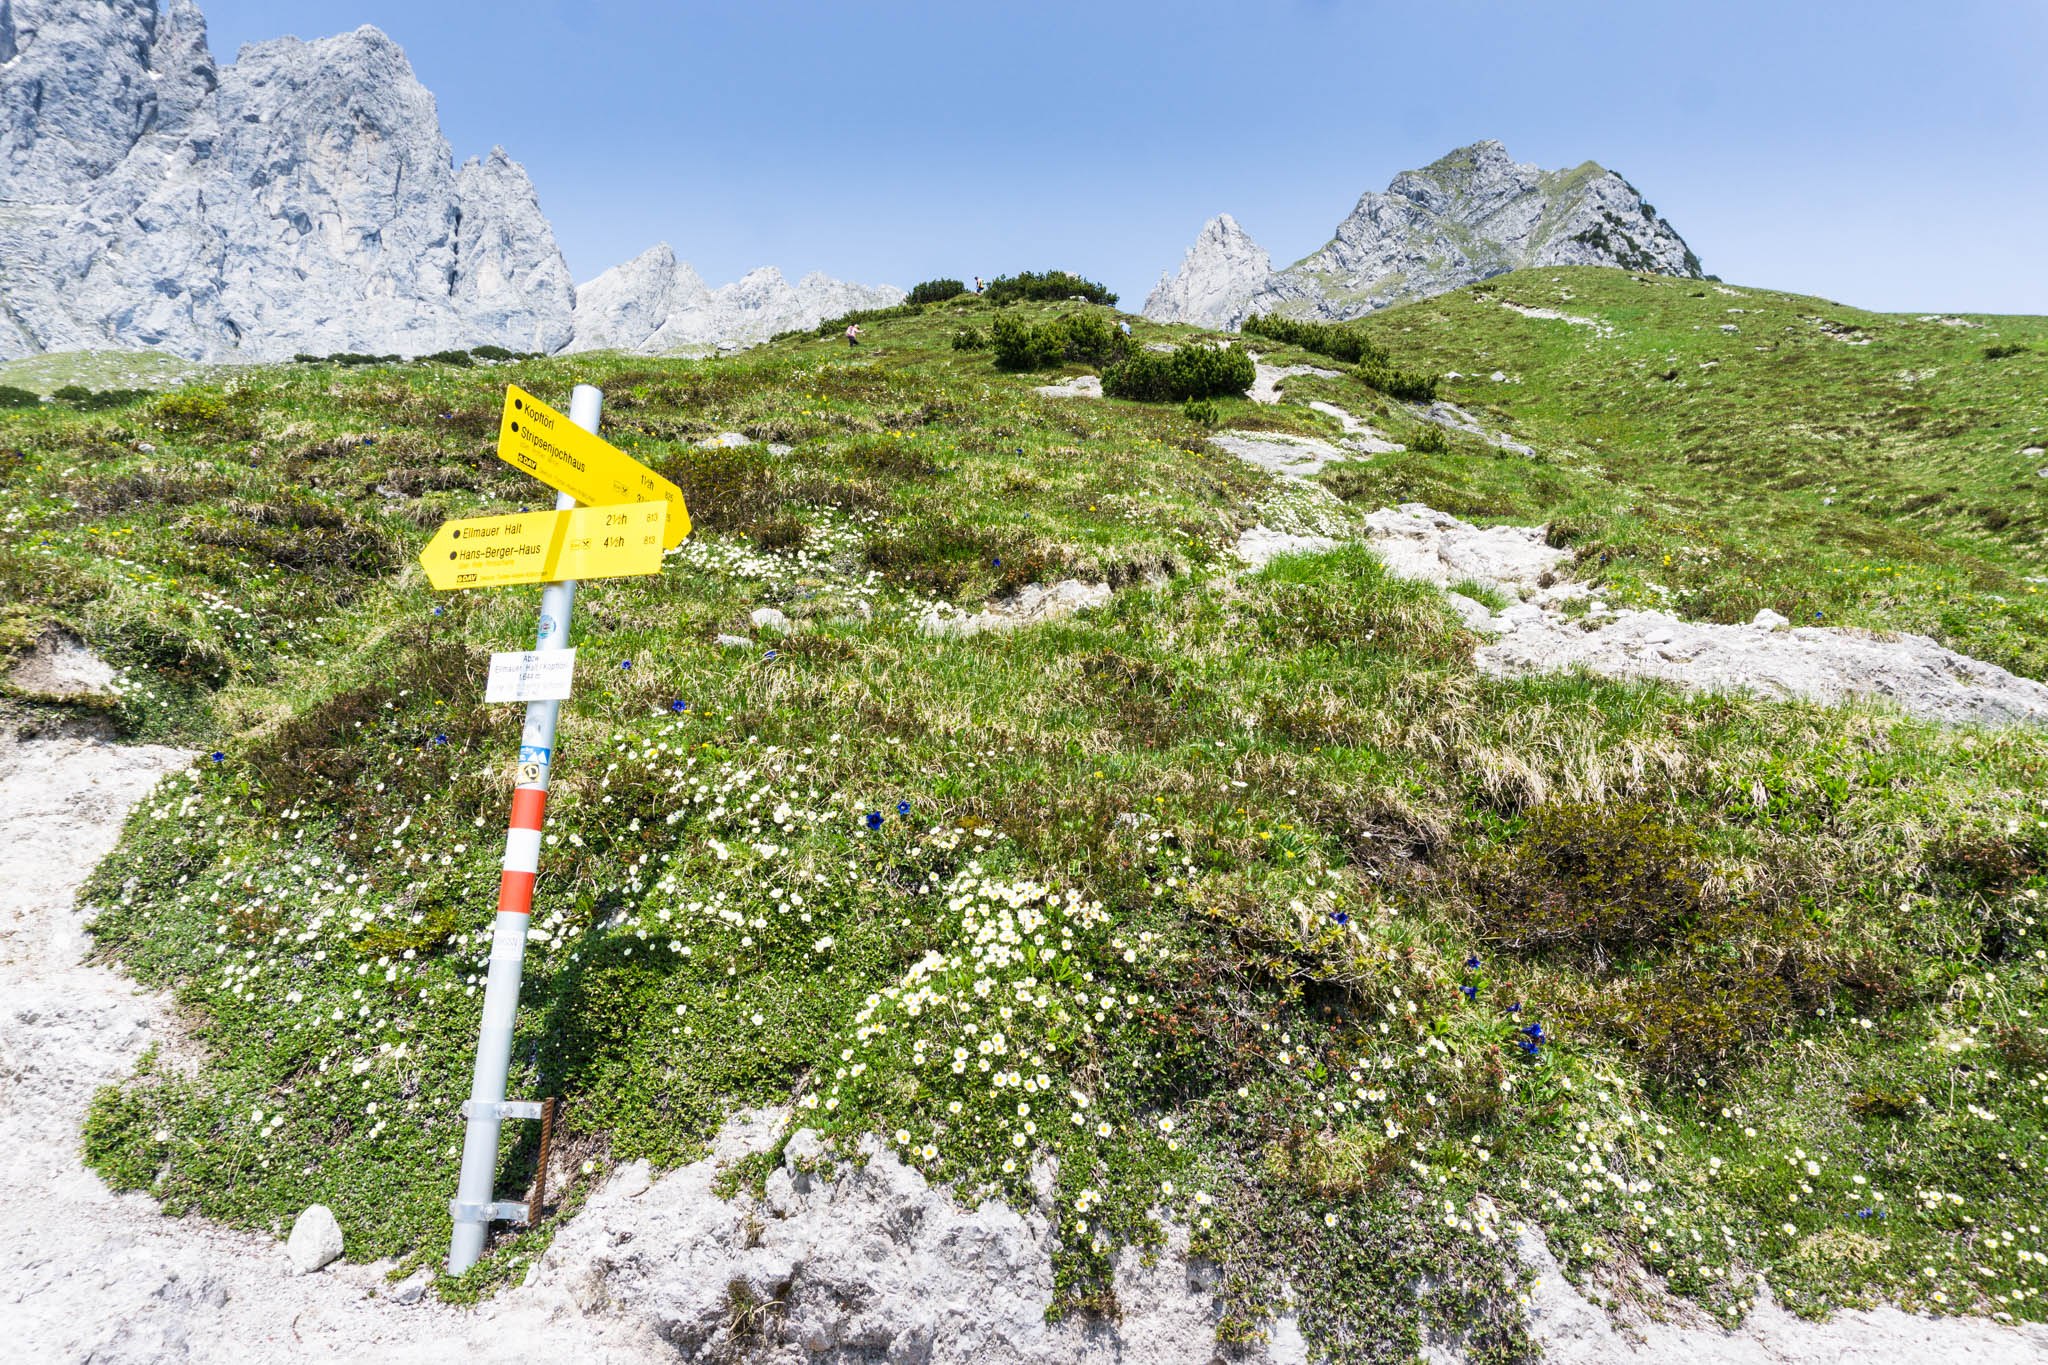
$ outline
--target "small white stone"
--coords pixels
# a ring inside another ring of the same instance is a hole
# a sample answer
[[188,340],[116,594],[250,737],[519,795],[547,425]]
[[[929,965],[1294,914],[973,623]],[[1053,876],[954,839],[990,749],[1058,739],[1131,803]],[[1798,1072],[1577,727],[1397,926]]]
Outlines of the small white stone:
[[1750,624],[1754,627],[1765,629],[1774,629],[1790,625],[1788,618],[1768,608],[1758,610]]
[[749,637],[722,633],[716,636],[715,642],[722,647],[730,649],[752,649],[752,642]]
[[758,630],[764,630],[782,634],[788,633],[791,628],[790,620],[781,610],[771,607],[762,607],[754,610],[750,616],[750,622]]
[[344,1248],[342,1231],[334,1215],[325,1205],[315,1204],[305,1209],[295,1221],[287,1242],[286,1251],[298,1274],[310,1274],[316,1272],[342,1255]]

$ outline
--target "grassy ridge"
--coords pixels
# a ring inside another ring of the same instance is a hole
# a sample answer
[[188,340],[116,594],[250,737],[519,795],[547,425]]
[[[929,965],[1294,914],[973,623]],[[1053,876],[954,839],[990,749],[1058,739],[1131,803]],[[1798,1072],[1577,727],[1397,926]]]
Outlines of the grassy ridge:
[[[1617,371],[1572,324],[1520,318],[1470,290],[1374,320],[1404,369],[1495,364],[1524,383],[1479,386],[1538,459],[1468,447],[1333,466],[1340,504],[1280,488],[1211,450],[1176,408],[1040,398],[950,337],[993,311],[968,301],[873,325],[863,348],[806,340],[699,363],[588,356],[489,369],[276,367],[113,414],[33,414],[9,425],[7,585],[14,639],[65,623],[131,669],[116,718],[133,733],[203,738],[219,752],[143,807],[92,887],[103,942],[201,1019],[210,1056],[195,1077],[158,1067],[99,1099],[87,1147],[109,1178],[222,1219],[267,1226],[317,1198],[337,1208],[355,1254],[439,1257],[517,719],[480,703],[482,655],[529,635],[532,594],[431,595],[405,563],[439,520],[537,496],[487,454],[505,379],[560,401],[576,380],[607,390],[606,433],[683,485],[700,530],[657,579],[591,584],[578,606],[582,677],[565,717],[513,1092],[564,1094],[577,1164],[689,1158],[733,1106],[779,1101],[832,1135],[878,1134],[936,1179],[1023,1200],[1034,1161],[1058,1159],[1059,1312],[1110,1312],[1108,1257],[1177,1219],[1225,1269],[1226,1335],[1253,1334],[1284,1283],[1331,1359],[1401,1358],[1419,1346],[1418,1317],[1466,1322],[1492,1359],[1525,1355],[1508,1221],[1543,1225],[1570,1270],[1623,1285],[1644,1268],[1723,1315],[1742,1308],[1753,1268],[1802,1311],[1883,1297],[1922,1307],[2043,1317],[2034,1206],[2048,1065],[2038,901],[2048,863],[2041,736],[1948,732],[1879,711],[1679,696],[1666,688],[1480,678],[1444,599],[1349,549],[1226,579],[1220,550],[1251,523],[1345,535],[1378,501],[1414,495],[1468,514],[1561,519],[1589,576],[1727,598],[1748,543],[1782,554],[1760,594],[1800,588],[1878,626],[1917,626],[1930,601],[1830,583],[1823,567],[1861,561],[1835,517],[1896,522],[1826,464],[1838,501],[1799,531],[1814,488],[1755,483],[1712,501],[1711,461],[1602,424],[1604,397],[1537,401],[1572,366]],[[915,628],[923,610],[1073,573],[1124,586],[1101,612],[1013,636],[934,641]],[[2029,564],[2023,533],[1930,516],[1890,551],[1911,583],[2018,582]],[[1946,639],[1997,642],[2030,607],[2021,593],[1971,589],[1939,602]],[[1657,346],[1723,297],[1601,272],[1568,272],[1576,293],[1676,288]],[[1407,435],[1414,414],[1348,377],[1288,382]],[[1220,401],[1222,422],[1330,431],[1315,412]],[[715,643],[766,603],[802,627],[741,652]],[[461,1293],[529,1262],[547,1229],[507,1238]],[[1984,480],[1969,433],[1923,459]],[[500,1188],[531,1177],[529,1138],[509,1134]],[[126,479],[138,496],[102,507],[90,492]],[[756,445],[700,449],[733,429]]]

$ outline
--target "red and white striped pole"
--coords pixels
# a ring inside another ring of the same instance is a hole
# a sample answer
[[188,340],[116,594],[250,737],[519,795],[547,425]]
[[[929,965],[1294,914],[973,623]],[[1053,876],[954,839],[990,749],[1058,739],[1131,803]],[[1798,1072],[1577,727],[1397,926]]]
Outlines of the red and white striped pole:
[[[462,1108],[467,1124],[457,1195],[451,1206],[453,1233],[447,1271],[460,1275],[480,1259],[489,1223],[500,1219],[524,1221],[525,1204],[492,1201],[501,1125],[504,1118],[540,1118],[541,1102],[504,1100],[560,704],[550,700],[527,702],[484,997],[481,1028],[470,1099]],[[576,584],[573,579],[544,586],[535,650],[548,653],[567,648]],[[569,420],[594,435],[598,431],[603,395],[595,386],[579,385],[573,391]],[[559,494],[556,509],[565,511],[576,504],[568,494]]]

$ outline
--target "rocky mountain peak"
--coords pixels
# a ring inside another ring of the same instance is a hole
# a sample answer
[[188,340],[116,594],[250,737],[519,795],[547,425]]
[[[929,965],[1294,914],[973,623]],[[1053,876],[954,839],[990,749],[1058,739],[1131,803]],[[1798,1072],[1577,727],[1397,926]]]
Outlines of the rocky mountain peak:
[[[284,37],[246,45],[231,65],[216,65],[194,0],[0,0],[0,315],[0,359],[47,350],[159,347],[195,359],[275,360],[299,352],[424,352],[485,344],[552,352],[570,345],[579,311],[576,289],[526,171],[501,148],[456,167],[433,100],[398,43],[373,25],[313,40]],[[593,313],[635,344],[749,342],[841,311],[900,300],[901,292],[758,272],[717,295],[664,247],[594,281]],[[630,278],[648,291],[630,304],[619,295]]]
[[1544,265],[1598,265],[1697,277],[1701,266],[1685,243],[1626,180],[1591,161],[1559,172],[1516,161],[1499,141],[1485,140],[1455,149],[1426,166],[1396,175],[1385,192],[1366,192],[1323,249],[1281,271],[1266,270],[1254,281],[1255,264],[1245,256],[1225,265],[1215,240],[1218,220],[1211,220],[1174,279],[1164,279],[1147,306],[1148,317],[1232,327],[1252,312],[1270,312],[1341,321],[1405,300],[1435,294],[1514,269]]
[[1177,272],[1163,275],[1144,305],[1144,315],[1153,319],[1195,322],[1208,327],[1235,328],[1242,320],[1252,297],[1272,273],[1270,257],[1227,212],[1210,219],[1187,252]]
[[689,264],[678,260],[665,241],[578,288],[571,351],[610,349],[650,353],[697,351],[758,343],[781,331],[810,327],[824,319],[859,309],[891,306],[904,300],[904,292],[893,287],[851,284],[814,271],[792,286],[775,266],[757,268],[731,283],[712,290]]

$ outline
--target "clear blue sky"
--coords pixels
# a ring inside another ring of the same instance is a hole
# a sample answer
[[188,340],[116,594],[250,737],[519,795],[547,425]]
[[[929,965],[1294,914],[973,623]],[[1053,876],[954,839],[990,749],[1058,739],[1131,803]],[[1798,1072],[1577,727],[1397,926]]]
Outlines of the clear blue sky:
[[1735,282],[1809,292],[1876,309],[2048,312],[2048,4],[2041,0],[1642,3],[1268,2],[1039,4],[605,0],[203,0],[216,57],[284,32],[311,38],[372,22],[400,41],[431,91],[458,159],[501,144],[528,168],[579,282],[665,238],[715,285],[760,264],[906,286],[922,278],[1059,266],[1107,281],[1134,309],[1211,214],[1228,210],[1282,264],[1318,248],[1362,192],[1455,146],[1490,136],[1546,168],[1596,160],[1630,178],[1687,238],[1709,270]]

